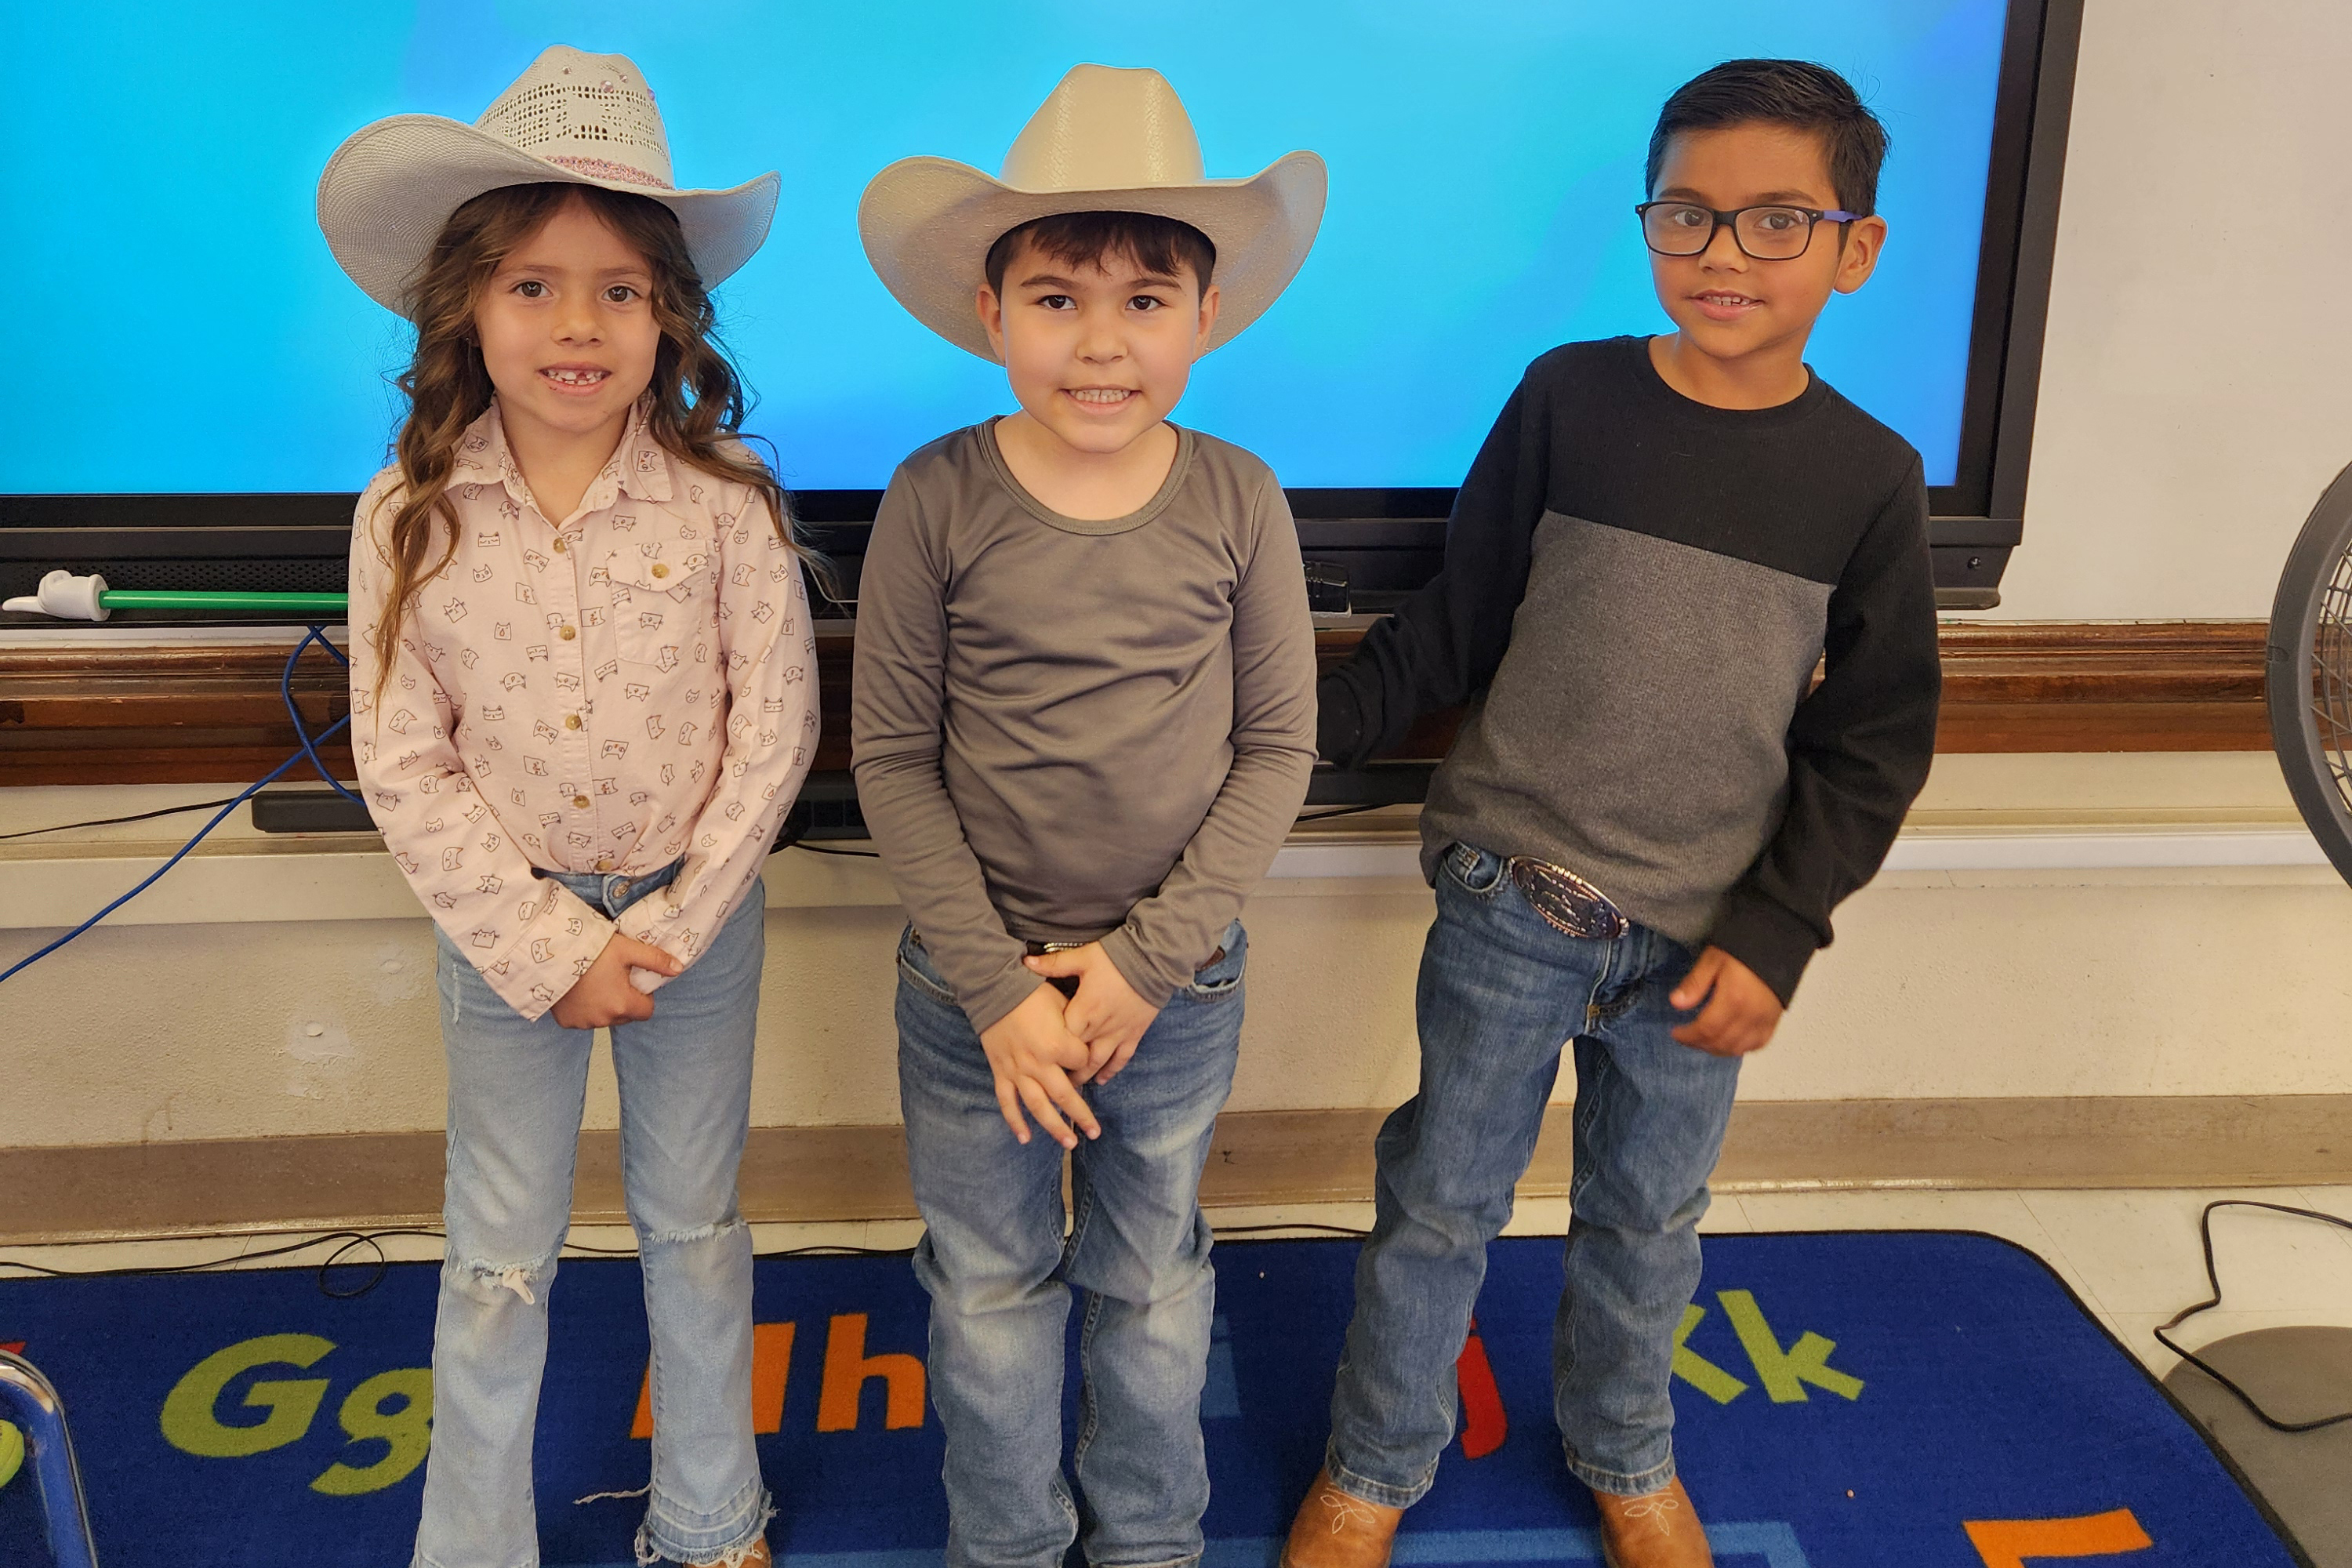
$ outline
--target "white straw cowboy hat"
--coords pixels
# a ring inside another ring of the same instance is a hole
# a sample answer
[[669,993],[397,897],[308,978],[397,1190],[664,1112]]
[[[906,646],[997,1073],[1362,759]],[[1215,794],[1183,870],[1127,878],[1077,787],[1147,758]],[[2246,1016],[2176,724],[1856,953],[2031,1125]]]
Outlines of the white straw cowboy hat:
[[1230,340],[1265,310],[1292,279],[1311,247],[1323,212],[1328,183],[1323,161],[1311,152],[1294,152],[1246,179],[1207,179],[1192,124],[1171,87],[1157,71],[1084,64],[1072,68],[1016,138],[998,178],[949,159],[925,156],[900,160],[876,175],[860,200],[859,226],[870,263],[898,300],[924,325],[983,359],[997,359],[974,309],[987,252],[1004,232],[1040,217],[1083,211],[1132,211],[1178,219],[1202,231],[1215,247],[1213,277],[1223,299],[1210,349]]
[[630,59],[559,46],[549,48],[470,126],[441,116],[404,113],[375,121],[348,138],[329,161],[316,194],[318,221],[338,262],[368,295],[396,312],[408,314],[408,291],[447,217],[466,202],[494,188],[540,183],[580,184],[652,197],[676,213],[702,284],[712,287],[748,261],[768,234],[781,182],[773,171],[729,190],[679,190],[674,182],[666,133],[653,94]]

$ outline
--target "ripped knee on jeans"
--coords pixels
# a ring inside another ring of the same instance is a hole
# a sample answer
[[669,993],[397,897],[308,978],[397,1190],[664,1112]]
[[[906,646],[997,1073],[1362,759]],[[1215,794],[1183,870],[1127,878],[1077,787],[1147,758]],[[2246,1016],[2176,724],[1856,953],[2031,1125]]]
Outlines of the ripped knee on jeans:
[[711,1240],[748,1228],[740,1214],[730,1213],[727,1217],[716,1222],[672,1231],[639,1230],[638,1237],[640,1246],[688,1246]]
[[534,1261],[513,1263],[467,1258],[454,1260],[453,1271],[461,1281],[477,1289],[485,1298],[499,1289],[510,1291],[526,1305],[540,1306],[548,1282],[555,1271],[556,1254],[551,1254]]

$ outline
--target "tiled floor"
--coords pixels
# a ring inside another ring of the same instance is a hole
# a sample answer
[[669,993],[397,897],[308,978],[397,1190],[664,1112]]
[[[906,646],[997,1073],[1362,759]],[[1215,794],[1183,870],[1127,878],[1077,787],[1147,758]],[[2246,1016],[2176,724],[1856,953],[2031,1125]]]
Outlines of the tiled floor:
[[[2199,1239],[2199,1215],[2215,1198],[2246,1198],[2352,1217],[2352,1186],[2214,1192],[2194,1190],[1779,1193],[1718,1196],[1702,1228],[1713,1232],[1859,1229],[1962,1229],[1991,1233],[2024,1246],[2048,1261],[2111,1331],[2160,1376],[2178,1360],[2151,1338],[2154,1326],[2208,1295]],[[2253,1328],[2297,1324],[2352,1327],[2352,1232],[2262,1210],[2223,1210],[2214,1219],[2216,1253],[2225,1290],[2224,1306],[2192,1321],[2179,1336],[2192,1347]],[[151,1241],[0,1248],[0,1279],[20,1272],[5,1265],[22,1262],[70,1269],[168,1267],[214,1259],[242,1268],[317,1262],[331,1249],[331,1243],[267,1259],[252,1256],[303,1238],[258,1236],[215,1240]],[[798,1247],[906,1248],[921,1232],[914,1221],[862,1222],[754,1226],[755,1243],[762,1253]],[[1293,1226],[1361,1228],[1371,1222],[1369,1204],[1223,1209],[1212,1215],[1223,1232],[1279,1235]],[[1564,1198],[1520,1204],[1508,1235],[1558,1234],[1568,1222]],[[386,1237],[381,1245],[394,1260],[439,1258],[436,1237]],[[577,1227],[570,1239],[582,1247],[626,1249],[632,1239],[624,1227]]]

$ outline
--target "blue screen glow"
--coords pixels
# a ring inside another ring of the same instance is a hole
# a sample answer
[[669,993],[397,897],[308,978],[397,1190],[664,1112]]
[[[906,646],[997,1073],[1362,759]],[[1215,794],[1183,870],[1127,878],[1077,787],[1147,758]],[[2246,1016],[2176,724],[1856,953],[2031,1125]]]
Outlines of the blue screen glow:
[[1819,59],[1846,73],[1886,121],[1895,143],[1879,193],[1891,237],[1874,280],[1827,310],[1809,356],[1826,378],[1920,448],[1931,484],[1953,481],[2004,12],[2004,0],[1811,0],[1799,7],[1688,0],[1670,12],[1616,0],[1202,0],[1156,9],[1025,0],[880,0],[859,5],[721,0],[685,7],[580,0],[87,2],[18,8],[0,135],[17,152],[8,247],[20,302],[1,398],[0,493],[356,490],[384,460],[407,332],[340,273],[313,222],[314,184],[333,147],[368,120],[414,110],[471,121],[549,43],[633,57],[659,94],[681,184],[726,185],[779,168],[783,195],[766,248],[719,292],[722,328],[761,400],[750,428],[773,442],[785,482],[798,488],[879,488],[908,450],[1012,404],[1000,370],[950,347],[907,317],[867,268],[855,225],[859,192],[886,163],[920,152],[996,169],[1019,128],[1074,62],[1159,68],[1186,100],[1213,175],[1249,174],[1297,147],[1322,153],[1332,183],[1321,238],[1290,290],[1258,324],[1201,363],[1177,418],[1255,448],[1293,486],[1454,485],[1526,361],[1560,341],[1665,329],[1633,218],[1649,127],[1672,88],[1722,58],[1767,54]]

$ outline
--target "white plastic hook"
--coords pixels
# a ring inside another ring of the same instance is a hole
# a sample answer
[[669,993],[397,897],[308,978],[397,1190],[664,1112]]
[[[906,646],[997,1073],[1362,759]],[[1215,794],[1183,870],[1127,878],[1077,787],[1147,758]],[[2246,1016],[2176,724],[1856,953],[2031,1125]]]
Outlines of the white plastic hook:
[[97,622],[108,619],[110,612],[100,600],[108,586],[102,575],[96,574],[78,576],[61,568],[48,572],[41,579],[37,595],[13,597],[0,603],[0,610],[16,613],[39,614],[59,618]]

